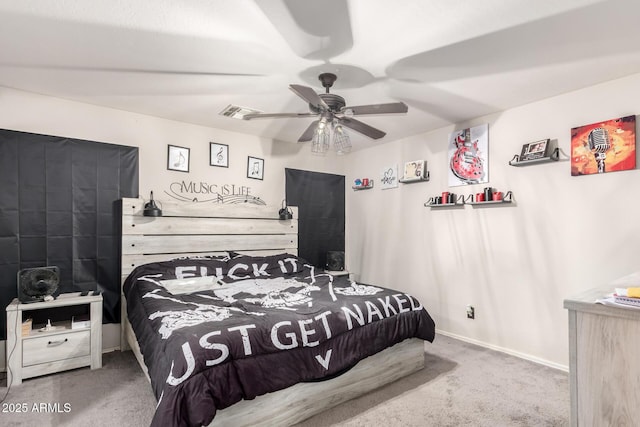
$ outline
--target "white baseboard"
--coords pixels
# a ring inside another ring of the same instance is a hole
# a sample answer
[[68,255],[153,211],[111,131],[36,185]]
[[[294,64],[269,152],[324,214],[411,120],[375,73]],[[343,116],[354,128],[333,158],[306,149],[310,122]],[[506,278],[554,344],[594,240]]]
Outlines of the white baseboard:
[[486,348],[504,353],[542,365],[546,366],[566,372],[569,372],[569,367],[564,365],[559,364],[530,355],[484,342],[437,329],[436,333]]

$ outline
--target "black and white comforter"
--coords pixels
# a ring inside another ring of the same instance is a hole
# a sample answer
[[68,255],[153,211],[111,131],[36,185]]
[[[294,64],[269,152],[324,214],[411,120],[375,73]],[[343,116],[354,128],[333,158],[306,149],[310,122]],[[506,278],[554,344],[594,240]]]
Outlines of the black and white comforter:
[[418,300],[398,291],[352,282],[346,277],[333,277],[314,268],[298,257],[288,254],[260,257],[231,254],[226,257],[181,259],[144,265],[135,269],[124,284],[129,319],[140,345],[158,403],[152,425],[205,425],[211,422],[217,410],[225,408],[243,399],[249,399],[305,381],[313,381],[337,375],[355,365],[358,361],[405,339],[415,337],[430,341],[434,339],[434,322]]

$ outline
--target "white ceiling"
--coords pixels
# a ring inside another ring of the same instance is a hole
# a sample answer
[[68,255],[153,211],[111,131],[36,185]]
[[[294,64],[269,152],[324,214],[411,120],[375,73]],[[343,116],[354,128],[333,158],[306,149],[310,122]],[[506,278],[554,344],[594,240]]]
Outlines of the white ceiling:
[[410,107],[407,115],[359,116],[360,120],[387,132],[387,136],[377,142],[351,132],[355,149],[402,138],[601,82],[640,72],[640,0],[319,0],[313,2],[297,0],[0,0],[0,82],[1,86],[295,143],[313,118],[241,120],[220,116],[219,112],[231,104],[270,112],[307,113],[308,105],[287,88],[289,84],[303,84],[323,92],[317,76],[322,72],[333,72],[339,77],[331,91],[344,97],[348,106],[403,101]]

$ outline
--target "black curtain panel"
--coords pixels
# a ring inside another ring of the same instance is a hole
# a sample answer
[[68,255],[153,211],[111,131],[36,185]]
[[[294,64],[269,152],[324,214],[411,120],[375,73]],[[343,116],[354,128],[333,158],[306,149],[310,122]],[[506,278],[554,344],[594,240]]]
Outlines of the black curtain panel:
[[286,182],[286,200],[289,205],[299,207],[299,221],[298,254],[315,266],[325,268],[327,260],[327,251],[345,251],[345,177],[341,175],[328,174],[286,168],[285,172]]
[[[124,197],[138,197],[138,148],[7,130],[0,130],[0,304],[5,308],[17,294],[16,274],[20,269],[47,266],[58,266],[60,270],[59,293],[87,290],[100,290],[104,294],[104,323],[119,322],[120,314],[119,225],[118,200]],[[0,339],[5,339],[5,316],[0,316]]]

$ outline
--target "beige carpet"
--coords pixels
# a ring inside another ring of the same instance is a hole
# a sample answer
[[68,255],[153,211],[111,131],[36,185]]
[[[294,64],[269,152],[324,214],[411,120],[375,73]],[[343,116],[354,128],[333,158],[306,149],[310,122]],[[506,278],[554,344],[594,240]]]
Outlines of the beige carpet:
[[[439,335],[433,344],[428,345],[425,356],[426,368],[418,373],[300,423],[299,427],[347,426],[569,426],[568,374],[527,361]],[[92,371],[87,368],[26,380],[22,385],[11,388],[8,397],[0,407],[0,426],[116,426],[123,427],[148,425],[152,417],[155,403],[150,387],[131,353],[114,352],[103,355],[103,369]],[[4,412],[16,408],[16,404],[27,407],[27,413]],[[34,402],[37,408],[49,403],[45,412],[34,412]],[[0,399],[8,389],[1,387]],[[65,403],[70,408],[65,413]]]
[[425,357],[425,369],[411,376],[316,416],[298,425],[299,427],[342,426],[491,426],[569,426],[570,411],[568,374],[564,372],[447,337],[438,334],[433,344],[427,346]]

